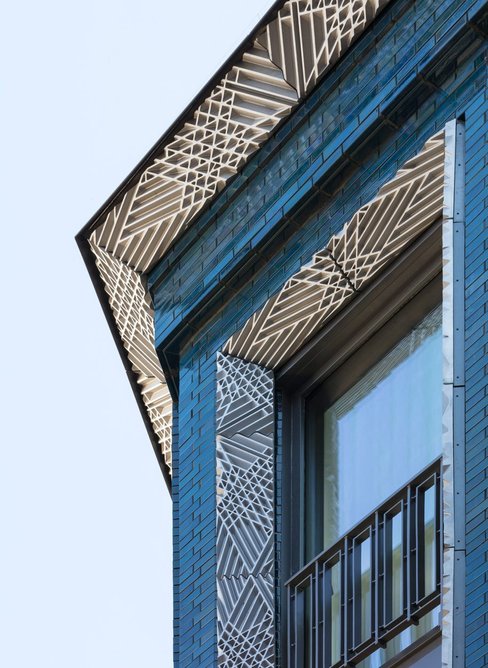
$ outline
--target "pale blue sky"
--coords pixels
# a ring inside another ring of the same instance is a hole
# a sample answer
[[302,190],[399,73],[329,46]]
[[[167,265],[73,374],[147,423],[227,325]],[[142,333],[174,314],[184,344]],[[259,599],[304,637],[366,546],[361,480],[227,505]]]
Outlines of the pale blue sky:
[[117,186],[265,12],[272,0],[187,0],[178,4],[167,0],[32,1],[4,5],[0,30],[1,96],[0,106],[2,270],[3,274],[1,344],[3,362],[0,433],[0,665],[4,668],[161,668],[171,667],[171,503],[117,352],[74,241],[74,235]]

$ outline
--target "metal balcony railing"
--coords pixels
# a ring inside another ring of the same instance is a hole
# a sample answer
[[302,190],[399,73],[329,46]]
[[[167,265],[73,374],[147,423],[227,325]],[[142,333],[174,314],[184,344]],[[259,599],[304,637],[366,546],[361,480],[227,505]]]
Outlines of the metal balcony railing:
[[337,668],[356,664],[372,653],[437,606],[440,602],[442,534],[441,460],[437,460],[338,541],[292,577],[286,584],[288,604],[288,668]]

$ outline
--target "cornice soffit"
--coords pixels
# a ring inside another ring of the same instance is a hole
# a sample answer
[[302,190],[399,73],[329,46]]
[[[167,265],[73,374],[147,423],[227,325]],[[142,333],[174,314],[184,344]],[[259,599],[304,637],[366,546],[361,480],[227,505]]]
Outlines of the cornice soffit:
[[162,258],[172,243],[264,143],[276,127],[310,92],[317,82],[351,45],[389,0],[286,0],[268,24],[258,30],[252,39],[252,44],[229,69],[208,96],[189,113],[181,129],[166,141],[152,161],[97,227],[86,235],[105,292],[121,343],[137,380],[138,387],[151,425],[167,466],[171,471],[171,398],[155,348],[152,304],[146,288],[145,276]]

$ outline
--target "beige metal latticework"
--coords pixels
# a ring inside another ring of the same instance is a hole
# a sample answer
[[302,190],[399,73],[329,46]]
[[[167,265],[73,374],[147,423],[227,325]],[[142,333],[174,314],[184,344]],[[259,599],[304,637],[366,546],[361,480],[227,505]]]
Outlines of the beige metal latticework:
[[129,360],[137,377],[141,395],[154,431],[160,445],[167,466],[171,471],[171,447],[172,401],[155,348],[154,339],[154,324],[152,304],[141,275],[116,258],[92,244],[92,249],[95,255],[97,267],[103,279],[117,327]]
[[151,307],[142,277],[159,261],[176,238],[264,143],[270,134],[362,32],[388,0],[287,0],[270,23],[255,34],[253,44],[230,69],[174,136],[162,147],[160,153],[143,172],[136,183],[91,234],[89,238],[122,341],[141,386],[141,394],[168,465],[171,458],[171,400],[155,350]]
[[403,166],[392,180],[382,187],[372,201],[359,209],[338,235],[333,236],[326,248],[314,255],[312,261],[289,279],[278,294],[270,299],[263,308],[251,317],[240,331],[230,339],[224,348],[224,353],[264,365],[269,368],[275,368],[287,360],[340,308],[390,261],[441,216],[443,204],[444,172],[444,133],[440,132],[426,143],[421,152]]
[[323,73],[336,62],[357,36],[389,0],[288,0],[279,12],[277,18],[269,24],[258,40],[268,51],[273,62],[281,68],[285,78],[295,89],[300,97],[305,96],[315,85]]

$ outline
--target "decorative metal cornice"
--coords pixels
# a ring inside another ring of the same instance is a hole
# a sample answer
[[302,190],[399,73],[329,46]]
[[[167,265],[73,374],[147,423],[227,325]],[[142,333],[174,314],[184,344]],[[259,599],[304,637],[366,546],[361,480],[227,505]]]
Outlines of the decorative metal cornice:
[[297,92],[300,98],[304,97],[315,85],[324,72],[337,61],[354,39],[390,0],[288,0],[275,18],[258,38],[259,43],[266,48],[273,62],[282,70],[285,79]]
[[268,301],[263,308],[252,316],[240,331],[228,341],[223,350],[227,354],[261,364],[272,370],[286,361],[308,340],[358,291],[364,286],[387,264],[442,215],[444,180],[444,133],[440,132],[428,141],[420,153],[404,165],[392,180],[382,187],[372,201],[359,209],[338,235],[333,236],[326,248],[315,254],[311,262],[289,279],[279,293]]
[[319,79],[339,58],[389,0],[287,0],[269,24],[255,33],[253,44],[228,71],[207,97],[189,115],[182,128],[162,146],[161,151],[143,171],[136,184],[125,193],[121,202],[112,208],[101,224],[88,236],[122,342],[141,387],[142,396],[168,466],[171,458],[171,401],[155,350],[151,306],[145,290],[144,274],[154,267],[177,237],[262,145],[276,127],[309,92]]
[[110,212],[104,224],[93,233],[93,240],[97,246],[111,253],[138,271],[147,272],[159,261],[178,234],[212,197],[222,189],[229,178],[235,175],[244,162],[259,148],[279,122],[288,115],[298,100],[295,90],[286,82],[280,69],[272,63],[266,50],[256,43],[253,49],[244,54],[240,63],[236,64],[209,96],[195,111],[193,117],[164,148],[161,155],[143,173],[137,185],[126,194],[122,204]]
[[96,264],[102,278],[119,334],[133,370],[136,375],[140,393],[167,466],[171,473],[171,439],[172,401],[155,348],[154,339],[154,321],[152,303],[141,274],[129,267],[125,263],[91,243],[91,247],[95,257]]

